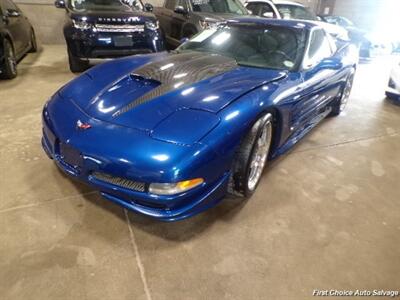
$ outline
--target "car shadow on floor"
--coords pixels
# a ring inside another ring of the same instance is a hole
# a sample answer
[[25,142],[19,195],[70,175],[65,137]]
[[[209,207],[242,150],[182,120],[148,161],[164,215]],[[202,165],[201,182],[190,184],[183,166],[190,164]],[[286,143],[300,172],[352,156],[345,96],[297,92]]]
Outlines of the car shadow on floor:
[[[138,229],[152,235],[160,237],[167,240],[176,241],[187,241],[196,238],[200,235],[205,233],[210,226],[217,222],[230,223],[234,222],[234,218],[239,218],[242,210],[252,198],[245,199],[239,198],[225,197],[219,204],[202,213],[187,219],[175,222],[165,222],[133,212],[128,211],[129,221],[133,230]],[[83,199],[91,204],[97,206],[125,222],[127,222],[126,215],[123,208],[112,202],[105,199],[93,189],[93,193],[88,191],[87,186],[76,180],[71,180]],[[264,178],[277,167],[284,155],[269,162],[269,166],[264,173]],[[67,181],[72,179],[57,168],[61,172]],[[271,209],[277,209],[275,206]]]

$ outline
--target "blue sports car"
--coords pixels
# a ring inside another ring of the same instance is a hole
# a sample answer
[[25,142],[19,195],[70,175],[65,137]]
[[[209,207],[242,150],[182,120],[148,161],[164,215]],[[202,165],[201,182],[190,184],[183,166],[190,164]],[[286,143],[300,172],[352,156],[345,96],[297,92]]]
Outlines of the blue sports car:
[[357,64],[357,50],[348,45],[338,46],[325,31],[316,24],[305,21],[275,20],[248,17],[231,20],[217,27],[209,28],[187,41],[174,51],[125,58],[105,63],[86,72],[63,87],[46,103],[43,112],[43,148],[63,171],[97,188],[104,197],[129,209],[161,220],[172,221],[186,218],[214,206],[228,193],[240,197],[250,197],[256,189],[267,161],[285,152],[325,117],[339,115],[348,100]]

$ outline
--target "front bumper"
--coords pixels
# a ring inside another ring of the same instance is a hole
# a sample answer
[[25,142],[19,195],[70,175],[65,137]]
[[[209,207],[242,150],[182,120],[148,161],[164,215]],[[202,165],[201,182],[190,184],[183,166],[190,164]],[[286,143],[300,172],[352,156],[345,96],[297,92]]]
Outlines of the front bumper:
[[142,32],[134,32],[130,33],[122,32],[98,32],[91,30],[81,30],[69,27],[64,30],[64,33],[67,44],[72,55],[84,59],[96,59],[120,57],[137,54],[143,54],[157,52],[165,50],[164,42],[160,31],[156,30],[157,31],[146,30]]
[[[199,213],[217,204],[225,195],[229,177],[229,173],[223,174],[210,182],[206,180],[206,183],[187,192],[181,194],[170,196],[162,196],[149,194],[146,187],[143,191],[128,188],[123,185],[104,180],[94,175],[98,172],[124,178],[129,177],[122,174],[130,173],[122,167],[117,165],[121,159],[93,155],[90,151],[80,150],[79,146],[71,150],[65,148],[66,141],[63,133],[57,134],[55,129],[44,113],[43,120],[43,130],[42,145],[49,158],[53,159],[58,167],[68,175],[88,184],[99,190],[103,197],[128,209],[163,221],[174,221],[181,220]],[[130,179],[137,178],[147,186],[150,181],[145,180],[141,180],[142,174],[130,174]],[[85,143],[91,143],[94,141],[88,141],[85,136]],[[108,142],[112,144],[113,140]]]

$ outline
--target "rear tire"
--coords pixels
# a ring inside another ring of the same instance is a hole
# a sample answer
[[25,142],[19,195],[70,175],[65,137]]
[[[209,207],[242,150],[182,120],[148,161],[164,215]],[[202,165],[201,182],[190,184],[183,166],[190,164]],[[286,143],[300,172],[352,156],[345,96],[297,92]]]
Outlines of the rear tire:
[[249,132],[243,140],[235,158],[234,164],[231,171],[231,176],[228,188],[228,193],[234,196],[245,197],[250,197],[255,191],[261,179],[268,158],[272,140],[273,126],[272,124],[273,118],[271,113],[268,113],[258,119]]
[[2,73],[0,74],[1,78],[6,79],[12,79],[16,77],[17,75],[17,62],[13,46],[11,42],[7,39],[5,39],[4,42],[4,64],[2,68]]
[[335,117],[341,114],[341,113],[345,108],[349,99],[351,92],[353,84],[354,79],[355,71],[353,68],[347,79],[345,86],[339,99],[334,101],[336,102],[332,105],[332,110],[328,116],[331,117]]
[[74,56],[71,52],[69,48],[68,47],[68,50],[69,66],[72,73],[79,73],[83,72],[87,70],[89,66],[89,64],[87,61],[83,61],[79,58]]

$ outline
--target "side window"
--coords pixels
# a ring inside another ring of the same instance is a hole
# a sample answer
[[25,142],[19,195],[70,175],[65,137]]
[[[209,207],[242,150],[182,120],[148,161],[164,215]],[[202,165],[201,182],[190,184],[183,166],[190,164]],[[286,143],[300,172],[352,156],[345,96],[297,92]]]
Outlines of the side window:
[[323,30],[318,29],[313,31],[310,40],[309,48],[306,54],[305,61],[305,65],[306,67],[310,66],[314,66],[318,63],[325,58],[332,56],[332,51],[330,43]]
[[251,14],[253,15],[255,15],[259,16],[260,14],[260,8],[261,4],[260,3],[252,2],[253,3],[249,3],[246,7],[250,12],[251,10]]
[[264,17],[275,18],[276,18],[275,12],[274,12],[272,8],[269,4],[266,3],[262,5],[260,13],[260,16]]
[[185,9],[189,9],[188,8],[186,0],[177,0],[174,8],[177,6],[181,6]]
[[165,4],[165,8],[172,10],[174,10],[176,6],[177,1],[175,0],[166,0]]

